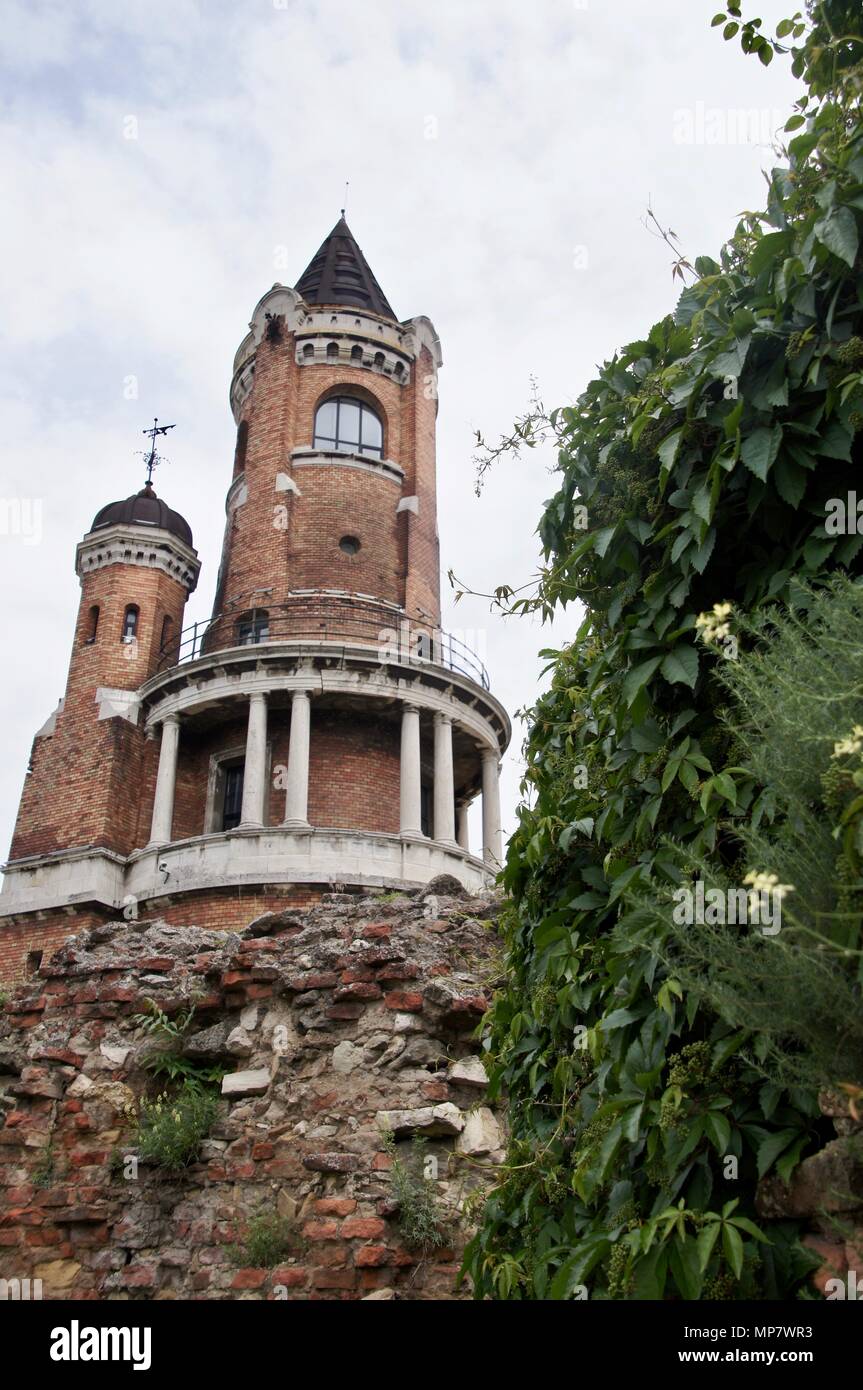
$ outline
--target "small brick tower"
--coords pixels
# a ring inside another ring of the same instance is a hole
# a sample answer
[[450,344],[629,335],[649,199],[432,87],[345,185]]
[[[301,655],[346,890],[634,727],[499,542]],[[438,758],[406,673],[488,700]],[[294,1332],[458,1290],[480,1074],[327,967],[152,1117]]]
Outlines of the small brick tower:
[[[101,509],[77,550],[82,595],[65,697],[36,738],[0,899],[0,980],[22,973],[27,960],[81,926],[115,917],[155,914],[177,924],[242,927],[256,911],[314,901],[335,883],[351,889],[417,887],[446,871],[474,890],[489,880],[501,860],[498,761],[511,736],[507,714],[490,692],[485,667],[467,646],[440,630],[435,434],[440,344],[426,317],[398,322],[342,216],[293,290],[277,284],[259,301],[235,359],[230,396],[238,437],[212,619],[183,628],[183,613],[200,569],[188,524],[147,486],[134,496]],[[480,856],[468,848],[467,806],[481,792],[483,840]]]

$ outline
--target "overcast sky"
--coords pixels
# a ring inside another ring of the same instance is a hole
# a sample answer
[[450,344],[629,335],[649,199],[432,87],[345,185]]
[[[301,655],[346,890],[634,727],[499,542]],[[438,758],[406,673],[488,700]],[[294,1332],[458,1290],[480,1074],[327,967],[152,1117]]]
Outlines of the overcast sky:
[[[640,225],[648,200],[690,256],[716,252],[742,209],[763,206],[763,170],[776,161],[769,143],[798,92],[785,61],[765,69],[708,27],[718,0],[325,0],[0,0],[3,215],[0,220],[1,498],[22,502],[25,534],[0,534],[3,669],[0,843],[8,846],[32,737],[63,693],[78,596],[74,549],[99,507],[140,487],[142,431],[154,414],[176,424],[156,489],[190,521],[204,568],[187,620],[207,616],[212,602],[235,439],[228,398],[232,359],[258,298],[275,281],[294,284],[347,201],[348,221],[399,318],[428,314],[443,342],[437,453],[443,581],[449,567],[479,591],[528,581],[538,562],[537,521],[554,484],[550,452],[497,467],[479,500],[474,496],[473,433],[504,433],[528,399],[532,374],[548,406],[572,401],[616,346],[643,335],[675,303],[669,252]],[[484,642],[494,690],[513,714],[539,690],[539,649],[575,633],[575,612],[546,630],[528,620],[495,618],[480,599],[454,605],[445,591],[445,625]],[[512,829],[520,771],[521,725],[516,721],[502,786],[506,829]],[[759,10],[771,34],[788,0],[762,0]]]

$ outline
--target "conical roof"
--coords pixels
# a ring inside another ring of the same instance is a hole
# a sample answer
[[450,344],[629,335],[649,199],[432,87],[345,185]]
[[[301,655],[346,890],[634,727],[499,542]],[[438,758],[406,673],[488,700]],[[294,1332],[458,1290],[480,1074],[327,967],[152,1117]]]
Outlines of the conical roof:
[[356,306],[396,321],[395,314],[382,291],[345,220],[343,215],[327,237],[295,286],[296,290],[308,304],[345,305]]
[[158,498],[149,481],[142,490],[123,500],[106,505],[96,514],[90,531],[117,524],[146,526],[166,530],[186,543],[189,547],[193,547],[192,531],[185,519],[177,512],[169,508],[165,502]]

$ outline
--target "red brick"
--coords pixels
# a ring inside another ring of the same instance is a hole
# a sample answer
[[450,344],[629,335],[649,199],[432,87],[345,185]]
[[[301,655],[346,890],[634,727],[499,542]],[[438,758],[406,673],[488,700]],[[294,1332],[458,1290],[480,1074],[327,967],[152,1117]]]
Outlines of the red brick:
[[269,1277],[269,1271],[265,1269],[253,1268],[243,1268],[236,1271],[230,1286],[235,1289],[257,1289],[262,1287]]
[[377,1218],[367,1217],[352,1217],[342,1222],[341,1234],[345,1239],[360,1238],[374,1238],[382,1236],[385,1230],[385,1222]]
[[326,1215],[342,1217],[350,1215],[356,1210],[357,1204],[356,1199],[340,1198],[325,1198],[314,1201],[315,1211],[321,1215]]
[[312,1282],[314,1287],[318,1289],[353,1289],[356,1282],[356,1272],[352,1269],[342,1269],[320,1268],[313,1271]]
[[397,991],[392,991],[385,996],[385,1003],[388,1008],[401,1012],[421,1012],[423,1007],[423,998],[420,993]]
[[338,1238],[339,1230],[337,1221],[310,1221],[305,1223],[302,1229],[302,1234],[306,1240],[313,1241],[333,1240]]
[[382,1266],[391,1263],[391,1253],[386,1246],[378,1245],[367,1245],[356,1250],[354,1258],[357,1268]]

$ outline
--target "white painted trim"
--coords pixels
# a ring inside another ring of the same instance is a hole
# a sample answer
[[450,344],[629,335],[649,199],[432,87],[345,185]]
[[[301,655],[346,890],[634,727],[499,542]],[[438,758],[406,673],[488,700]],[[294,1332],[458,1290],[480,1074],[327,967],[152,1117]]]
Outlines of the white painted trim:
[[347,451],[327,451],[304,447],[293,449],[291,456],[295,468],[319,466],[323,467],[336,466],[358,468],[383,476],[386,480],[401,485],[405,476],[404,470],[392,460],[376,460],[364,455],[354,454]]
[[145,530],[139,525],[116,524],[88,533],[78,545],[76,551],[76,573],[80,576],[116,564],[129,565],[161,570],[186,586],[190,592],[195,589],[201,565],[196,552],[168,530],[156,527]]
[[260,829],[208,834],[181,841],[136,850],[126,859],[97,849],[7,865],[0,901],[0,914],[42,911],[93,903],[116,911],[141,900],[173,898],[192,892],[247,886],[329,885],[336,882],[351,886],[396,888],[421,887],[439,874],[452,873],[471,891],[488,885],[491,876],[484,862],[458,848],[443,846],[432,840],[333,828],[296,829],[273,825]]

